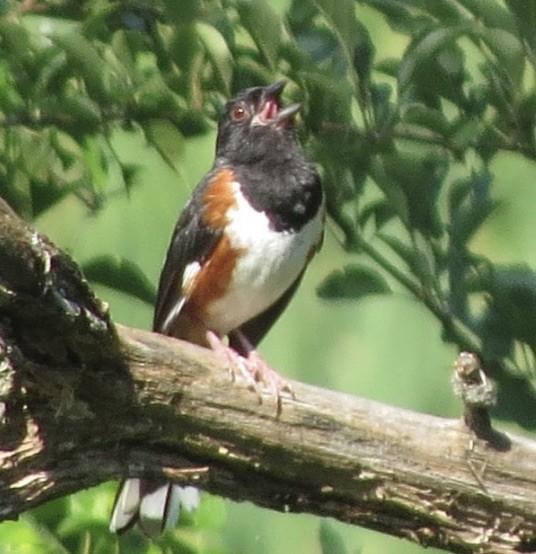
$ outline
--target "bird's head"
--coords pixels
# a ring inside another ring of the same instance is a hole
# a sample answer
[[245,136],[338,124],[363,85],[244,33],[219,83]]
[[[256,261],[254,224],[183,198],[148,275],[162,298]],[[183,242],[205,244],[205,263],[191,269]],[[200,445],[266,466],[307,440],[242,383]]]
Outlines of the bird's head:
[[282,149],[288,141],[295,142],[293,130],[294,117],[300,108],[300,103],[295,103],[285,108],[281,107],[280,96],[287,82],[282,80],[268,86],[249,88],[241,92],[226,103],[225,109],[219,124],[216,151],[217,157],[223,157],[240,161],[248,161],[263,157],[271,151]]

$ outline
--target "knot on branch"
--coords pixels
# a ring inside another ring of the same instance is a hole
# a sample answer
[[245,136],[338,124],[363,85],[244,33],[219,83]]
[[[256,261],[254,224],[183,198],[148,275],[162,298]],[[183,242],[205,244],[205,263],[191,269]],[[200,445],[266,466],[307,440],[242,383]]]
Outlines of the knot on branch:
[[14,336],[19,347],[26,357],[37,363],[52,363],[58,366],[82,365],[86,368],[98,368],[106,361],[117,359],[118,343],[109,315],[107,306],[95,296],[77,266],[68,255],[62,252],[46,238],[20,219],[2,200],[0,206],[0,330]]
[[479,438],[488,442],[488,444],[497,450],[504,451],[510,449],[510,440],[503,434],[496,431],[492,428],[489,409],[495,405],[497,400],[497,391],[495,383],[488,378],[477,355],[469,352],[461,352],[454,364],[454,374],[452,381],[454,394],[462,399],[465,406],[464,421],[468,428]]

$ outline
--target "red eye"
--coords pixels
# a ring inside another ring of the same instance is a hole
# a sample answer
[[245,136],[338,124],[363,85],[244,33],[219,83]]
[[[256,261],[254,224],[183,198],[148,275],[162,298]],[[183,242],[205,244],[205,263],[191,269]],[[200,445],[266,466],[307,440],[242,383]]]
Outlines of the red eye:
[[240,121],[244,120],[247,116],[247,112],[243,105],[238,104],[240,105],[237,105],[232,108],[231,115],[234,121]]

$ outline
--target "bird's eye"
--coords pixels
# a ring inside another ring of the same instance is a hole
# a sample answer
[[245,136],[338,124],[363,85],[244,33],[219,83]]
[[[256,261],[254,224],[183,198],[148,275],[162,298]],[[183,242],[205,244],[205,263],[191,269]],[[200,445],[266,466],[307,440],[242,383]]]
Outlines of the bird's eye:
[[236,105],[232,108],[232,110],[231,115],[233,120],[238,122],[239,121],[243,121],[247,116],[248,115],[246,110],[244,106],[240,104]]

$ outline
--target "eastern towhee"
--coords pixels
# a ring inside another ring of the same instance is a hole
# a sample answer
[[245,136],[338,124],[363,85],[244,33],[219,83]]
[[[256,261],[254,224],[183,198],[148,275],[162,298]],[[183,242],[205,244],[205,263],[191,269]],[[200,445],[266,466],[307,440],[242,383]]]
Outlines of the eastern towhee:
[[[294,134],[294,116],[301,106],[296,103],[282,109],[279,98],[286,81],[280,81],[270,86],[249,88],[228,101],[219,124],[214,167],[196,187],[176,225],[160,280],[153,327],[154,331],[212,348],[223,355],[235,371],[274,391],[280,408],[280,392],[288,386],[262,359],[254,349],[288,304],[303,276],[306,266],[322,242],[324,219],[323,191],[315,166],[307,160]],[[135,478],[125,480],[117,496],[110,525],[111,530],[120,532],[138,521],[145,534],[153,536],[176,524],[181,506],[191,510],[199,502],[197,489]],[[228,345],[221,340],[228,337]]]

